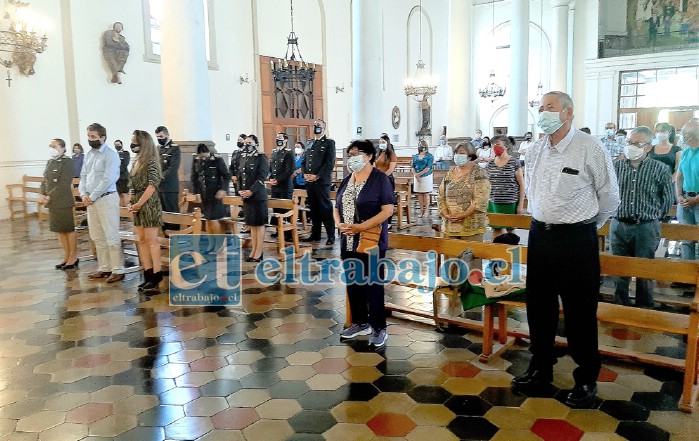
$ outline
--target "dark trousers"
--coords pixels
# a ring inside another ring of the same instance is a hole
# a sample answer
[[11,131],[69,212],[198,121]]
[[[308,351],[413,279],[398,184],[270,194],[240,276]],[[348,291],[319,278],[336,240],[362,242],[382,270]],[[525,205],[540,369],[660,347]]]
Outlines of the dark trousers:
[[318,239],[321,237],[321,228],[324,224],[328,238],[334,237],[335,232],[335,228],[332,203],[330,197],[330,184],[327,183],[309,182],[306,185],[308,194],[307,203],[310,210],[310,215],[312,222],[311,238]]
[[[179,213],[179,209],[178,192],[159,192],[159,195],[163,211],[170,212]],[[163,224],[163,230],[179,230],[180,225],[170,224]]]
[[578,366],[573,373],[576,385],[592,384],[596,382],[601,366],[601,360],[598,349],[597,310],[600,280],[600,267],[596,223],[546,227],[543,223],[533,220],[529,234],[526,287],[527,291],[527,317],[530,331],[532,359],[530,363],[530,370],[551,371],[556,361],[554,347],[559,315],[559,295],[563,306],[565,330],[570,355]]
[[[386,315],[384,303],[384,286],[381,284],[347,284],[347,293],[353,324],[364,324],[369,323],[374,330],[380,330],[386,328]],[[344,251],[340,254],[343,261],[343,269],[347,270],[348,266],[347,259],[353,258],[361,260],[364,271],[364,276],[369,277],[368,254],[362,253]],[[385,277],[385,268],[382,264],[378,270],[378,275],[381,280]],[[379,251],[379,258],[385,258],[385,251]]]
[[[293,193],[293,188],[291,185],[291,181],[284,183],[280,183],[276,186],[272,186],[270,191],[271,197],[277,199],[292,199]],[[282,213],[286,210],[280,209],[273,209],[273,212],[277,213],[282,212]]]

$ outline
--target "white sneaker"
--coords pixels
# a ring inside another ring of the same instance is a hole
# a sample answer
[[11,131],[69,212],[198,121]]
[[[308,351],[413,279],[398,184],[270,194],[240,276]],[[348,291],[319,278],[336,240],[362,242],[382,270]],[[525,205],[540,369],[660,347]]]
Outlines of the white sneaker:
[[372,327],[368,324],[353,324],[348,328],[344,329],[340,334],[341,339],[349,339],[354,338],[358,336],[362,336],[372,334]]
[[374,331],[372,335],[369,340],[369,344],[373,345],[378,348],[385,345],[388,337],[387,331],[385,328],[378,331]]

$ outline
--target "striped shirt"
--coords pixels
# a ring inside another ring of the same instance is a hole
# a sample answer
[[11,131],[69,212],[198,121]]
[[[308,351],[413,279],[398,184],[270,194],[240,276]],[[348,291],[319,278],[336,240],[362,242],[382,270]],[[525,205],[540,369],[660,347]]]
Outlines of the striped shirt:
[[514,174],[520,169],[520,165],[519,161],[511,157],[506,164],[500,167],[497,166],[494,161],[489,162],[486,167],[491,185],[490,199],[493,203],[500,204],[506,204],[517,203],[519,200],[519,185]]
[[638,167],[633,167],[628,159],[617,161],[614,165],[618,180],[621,202],[618,209],[616,217],[623,220],[630,220],[649,221],[662,218],[667,213],[674,201],[674,193],[671,173],[669,168],[659,161],[648,157],[642,161]]
[[529,203],[529,210],[535,219],[544,223],[559,224],[570,224],[593,219],[600,227],[615,212],[619,204],[619,189],[611,158],[605,150],[600,140],[571,127],[568,133],[555,147],[551,147],[549,134],[537,142],[527,151],[525,171],[525,188]]

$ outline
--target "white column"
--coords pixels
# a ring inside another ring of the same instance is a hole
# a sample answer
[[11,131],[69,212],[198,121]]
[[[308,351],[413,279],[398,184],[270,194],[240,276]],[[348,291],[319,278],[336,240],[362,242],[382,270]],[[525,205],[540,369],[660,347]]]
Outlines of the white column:
[[210,94],[205,42],[204,13],[203,2],[188,0],[169,0],[163,10],[163,19],[161,23],[162,40],[161,47],[161,70],[163,89],[164,123],[168,128],[173,139],[190,141],[212,140]]
[[[383,64],[382,51],[383,40],[381,27],[382,19],[381,3],[374,0],[352,0],[352,74],[353,80],[352,95],[352,135],[363,138],[377,138],[381,133],[389,130],[390,118],[390,112],[383,112],[382,101],[383,92],[382,87],[382,68]],[[357,127],[362,127],[362,135],[355,135]]]
[[551,67],[551,89],[565,92],[567,88],[568,35],[568,19],[569,9],[568,7],[570,0],[551,0],[553,9],[552,14],[552,25],[551,44],[552,48]]
[[589,113],[587,95],[591,96],[589,103],[597,103],[597,95],[591,92],[587,86],[589,82],[586,78],[586,60],[593,60],[597,58],[597,39],[590,37],[589,27],[595,28],[598,22],[600,3],[595,0],[576,0],[576,6],[573,29],[572,92],[572,97],[576,109],[585,109],[585,112],[576,112],[574,123],[578,127],[594,127],[593,131],[601,129],[593,124],[594,118],[588,118],[588,114],[593,115],[596,111]]
[[511,64],[509,85],[506,96],[508,97],[508,133],[513,136],[521,136],[527,131],[528,81],[529,29],[529,1],[513,1],[511,12],[511,35],[510,44]]
[[472,13],[473,7],[471,1],[455,0],[450,0],[449,5],[448,69],[448,89],[443,92],[448,92],[448,137],[463,137],[471,135],[476,130],[475,111],[475,105],[473,91],[477,89],[473,82],[471,57],[472,53],[471,34],[473,27]]

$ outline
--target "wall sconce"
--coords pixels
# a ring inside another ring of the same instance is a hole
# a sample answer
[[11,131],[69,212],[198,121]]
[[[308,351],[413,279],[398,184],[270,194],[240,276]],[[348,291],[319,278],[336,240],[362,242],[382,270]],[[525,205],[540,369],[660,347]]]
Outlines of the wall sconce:
[[251,80],[249,78],[248,73],[246,73],[245,77],[241,76],[239,78],[240,84],[247,83],[249,84]]
[[336,95],[338,93],[343,93],[345,92],[345,88],[343,83],[342,86],[335,86],[336,91]]

